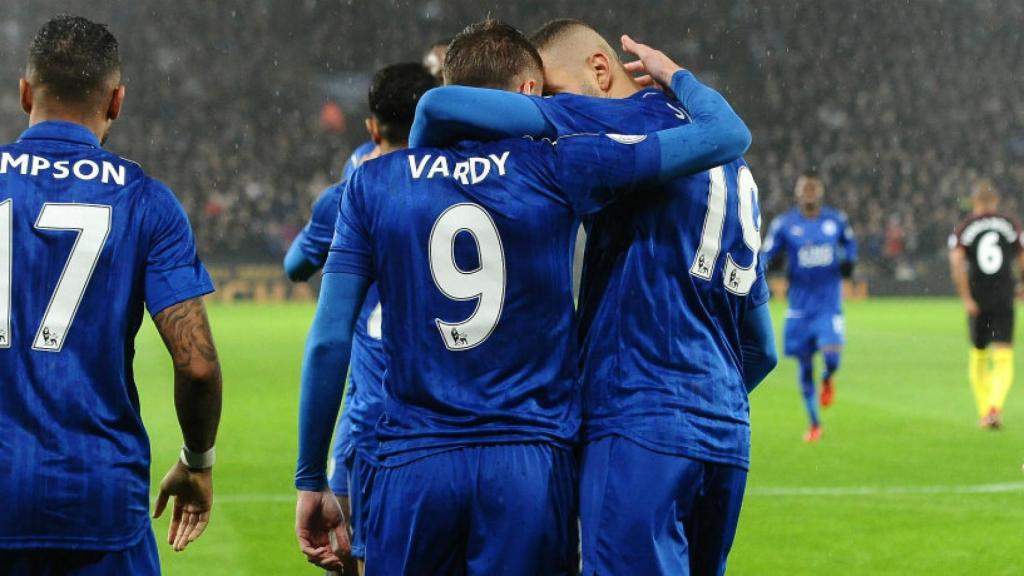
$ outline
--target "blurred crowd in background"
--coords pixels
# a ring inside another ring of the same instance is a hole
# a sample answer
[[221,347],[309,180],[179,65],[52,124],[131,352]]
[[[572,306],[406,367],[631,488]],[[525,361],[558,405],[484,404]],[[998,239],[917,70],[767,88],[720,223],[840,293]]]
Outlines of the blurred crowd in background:
[[664,50],[725,94],[749,124],[755,138],[747,159],[759,184],[764,222],[792,206],[793,183],[802,171],[814,168],[826,179],[826,201],[847,212],[862,245],[862,275],[880,279],[912,281],[942,267],[946,237],[963,212],[972,180],[991,176],[1003,194],[1005,208],[1016,212],[1024,178],[1024,75],[1024,4],[994,0],[909,2],[892,0],[709,0],[702,2],[652,1],[636,5],[610,0],[518,0],[501,4],[466,0],[387,1],[259,0],[214,3],[203,0],[154,1],[12,0],[0,26],[0,47],[5,65],[0,70],[0,138],[13,140],[25,126],[16,91],[30,39],[44,20],[58,12],[76,12],[108,23],[121,42],[129,96],[123,120],[117,123],[108,147],[136,161],[175,190],[191,216],[205,258],[212,260],[277,260],[309,214],[310,203],[325,186],[338,178],[350,150],[364,141],[365,93],[371,73],[386,63],[420,59],[429,46],[489,14],[530,31],[553,17],[574,17],[591,23],[613,41],[624,32]]

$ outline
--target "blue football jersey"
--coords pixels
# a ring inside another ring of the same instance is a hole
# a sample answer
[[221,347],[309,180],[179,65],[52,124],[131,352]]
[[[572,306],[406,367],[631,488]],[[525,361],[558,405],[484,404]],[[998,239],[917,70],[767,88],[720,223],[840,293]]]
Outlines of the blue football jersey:
[[341,181],[346,181],[351,175],[364,161],[366,156],[370,154],[375,149],[376,145],[372,140],[363,143],[354,150],[347,161],[343,169]]
[[[758,252],[760,244],[760,217],[756,185],[747,164],[741,160],[665,184],[651,194],[624,200],[589,220],[580,302],[580,327],[585,436],[589,442],[614,433],[657,451],[745,467],[749,462],[749,405],[742,377],[740,331],[747,310],[767,302],[768,293]],[[647,133],[691,122],[689,114],[677,100],[650,88],[620,101],[565,94],[537,101],[542,112],[560,133],[613,131],[623,133]]]
[[429,452],[482,443],[546,441],[568,446],[576,439],[580,422],[571,267],[579,215],[597,210],[638,180],[655,178],[661,160],[656,138],[591,136],[563,139],[556,144],[520,139],[481,144],[468,142],[451,149],[420,148],[391,154],[362,166],[348,182],[326,271],[359,274],[376,279],[383,308],[383,342],[389,362],[384,381],[385,410],[377,429],[385,466]]
[[[374,283],[367,292],[355,330],[351,354],[347,396],[335,440],[341,450],[335,450],[335,454],[347,454],[353,449],[360,449],[366,458],[372,458],[377,446],[375,426],[383,409],[383,395],[382,382],[386,363],[380,328],[382,311],[377,288]],[[340,201],[344,187],[343,182],[328,187],[315,202],[310,220],[300,235],[300,246],[309,261],[321,267],[326,260],[333,239]]]
[[857,246],[852,229],[843,213],[829,207],[822,207],[820,214],[815,218],[806,218],[797,207],[773,219],[763,249],[763,258],[767,263],[780,254],[785,254],[787,258],[788,296],[790,317],[817,313],[832,314],[841,312],[842,296],[841,263],[857,261]]
[[28,129],[16,143],[0,147],[0,330],[4,336],[0,344],[0,464],[0,548],[65,548],[116,550],[132,544],[148,530],[150,450],[133,375],[134,339],[142,321],[144,305],[153,316],[171,305],[212,292],[212,282],[198,257],[187,217],[170,189],[145,175],[139,166],[102,149],[96,137],[84,127],[66,122],[43,122]]

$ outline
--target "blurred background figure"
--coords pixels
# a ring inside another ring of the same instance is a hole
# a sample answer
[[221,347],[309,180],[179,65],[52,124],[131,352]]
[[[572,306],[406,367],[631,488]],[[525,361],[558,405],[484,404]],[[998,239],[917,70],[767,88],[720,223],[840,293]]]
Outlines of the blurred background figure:
[[[845,335],[842,301],[843,278],[851,278],[857,258],[857,244],[845,214],[823,204],[824,185],[817,173],[809,172],[797,179],[795,195],[797,206],[773,220],[763,247],[764,262],[770,267],[776,257],[784,255],[787,263],[788,295],[789,306],[786,315],[784,334],[784,350],[786,355],[795,358],[799,364],[799,382],[804,404],[810,421],[810,427],[804,437],[807,442],[818,442],[822,433],[818,405],[826,409],[832,404],[834,396],[834,378],[839,367]],[[814,357],[819,351],[824,363],[819,399],[815,396]]]
[[[1002,424],[1002,410],[1014,377],[1013,344],[1014,328],[1014,302],[1018,273],[1024,266],[1024,255],[1020,225],[1016,218],[999,212],[1000,197],[990,180],[982,179],[974,185],[971,197],[972,213],[958,225],[949,240],[949,257],[952,280],[967,313],[971,345],[968,364],[968,377],[975,399],[982,428],[999,429]],[[1014,262],[1018,271],[1014,273]]]

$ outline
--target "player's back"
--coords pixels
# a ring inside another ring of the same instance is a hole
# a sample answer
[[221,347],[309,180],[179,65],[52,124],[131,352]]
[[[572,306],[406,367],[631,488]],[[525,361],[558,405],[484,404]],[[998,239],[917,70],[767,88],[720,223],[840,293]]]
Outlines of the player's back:
[[[747,465],[749,440],[748,403],[743,383],[739,341],[745,311],[768,300],[758,258],[760,218],[756,186],[750,171],[741,159],[722,166],[670,182],[657,194],[622,201],[597,215],[590,222],[580,301],[585,430],[588,441],[611,433],[623,435],[652,448],[730,464]],[[689,114],[678,102],[657,90],[644,90],[627,99],[602,101],[569,95],[555,97],[542,111],[560,130],[613,131],[624,133],[646,133],[689,123]]]
[[133,378],[134,337],[141,323],[144,301],[153,313],[177,301],[176,280],[197,271],[160,264],[196,260],[193,243],[173,244],[174,223],[187,222],[171,192],[146,176],[136,164],[104,151],[86,128],[63,122],[44,122],[29,129],[18,142],[0,148],[0,329],[5,335],[0,347],[0,481],[5,503],[0,514],[0,547],[76,547],[101,550],[128,544],[148,526],[149,442],[140,419],[138,397]]
[[950,248],[960,246],[965,250],[969,267],[969,281],[971,294],[981,307],[987,310],[999,310],[1012,309],[1016,283],[1013,273],[1013,263],[1024,241],[1018,221],[1010,216],[994,212],[970,215],[956,229],[950,240]]
[[[364,226],[382,304],[384,345],[390,361],[385,379],[386,411],[378,428],[384,457],[478,443],[550,441],[567,445],[576,437],[579,424],[571,264],[578,219],[556,182],[552,167],[553,145],[523,140],[509,140],[489,144],[466,143],[451,149],[420,148],[394,153],[366,164],[351,178],[338,227]],[[361,216],[359,223],[343,222],[348,209]],[[329,258],[325,272],[337,271]]]

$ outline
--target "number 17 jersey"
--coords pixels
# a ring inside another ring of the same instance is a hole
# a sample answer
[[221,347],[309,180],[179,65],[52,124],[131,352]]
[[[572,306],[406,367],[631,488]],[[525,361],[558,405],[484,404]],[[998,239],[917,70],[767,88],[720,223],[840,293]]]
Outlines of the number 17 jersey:
[[[198,258],[186,214],[168,188],[146,176],[138,165],[103,150],[92,132],[79,125],[63,122],[42,122],[31,127],[14,143],[0,148],[0,380],[0,549],[56,548],[60,549],[117,550],[133,545],[148,529],[150,447],[140,416],[139,399],[133,376],[134,338],[141,323],[144,304],[153,315],[174,304],[213,291],[212,283]],[[166,397],[171,395],[169,376]]]

